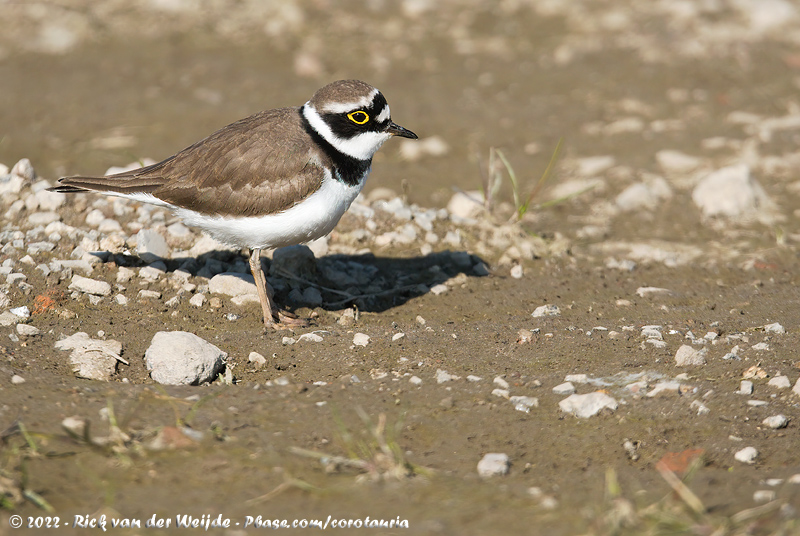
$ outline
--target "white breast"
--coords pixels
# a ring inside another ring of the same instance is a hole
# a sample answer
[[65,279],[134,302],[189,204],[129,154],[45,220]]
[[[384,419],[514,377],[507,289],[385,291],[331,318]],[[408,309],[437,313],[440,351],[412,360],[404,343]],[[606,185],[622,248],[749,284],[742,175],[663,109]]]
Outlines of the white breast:
[[303,201],[282,212],[270,215],[249,217],[213,216],[204,215],[184,208],[172,208],[186,225],[200,228],[220,242],[242,247],[269,249],[307,242],[328,234],[335,226],[362,189],[369,173],[369,168],[354,187],[333,179],[330,172],[326,170],[321,187]]

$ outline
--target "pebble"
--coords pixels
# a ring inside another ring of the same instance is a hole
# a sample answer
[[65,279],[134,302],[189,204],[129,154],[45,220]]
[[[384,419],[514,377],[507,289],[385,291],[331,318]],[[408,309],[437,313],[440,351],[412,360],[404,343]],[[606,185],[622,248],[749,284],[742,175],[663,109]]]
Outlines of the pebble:
[[405,333],[401,332],[399,332],[394,334],[393,334],[391,339],[393,343],[394,342],[403,338],[404,336],[405,338]]
[[156,382],[171,385],[196,385],[213,381],[224,367],[227,354],[214,345],[191,333],[182,331],[167,332],[163,331],[155,334],[150,345],[145,353],[145,362],[147,369],[151,371],[151,376]]
[[549,304],[547,305],[543,305],[536,308],[531,315],[532,317],[536,318],[558,316],[560,315],[560,310],[558,306],[553,304]]
[[224,272],[213,276],[208,283],[209,292],[213,294],[221,294],[234,297],[238,296],[247,295],[257,296],[257,289],[252,275],[248,274],[228,272]]
[[461,376],[454,375],[447,372],[441,369],[437,369],[435,376],[436,380],[438,384],[445,383],[445,382],[459,380]]
[[575,386],[570,382],[566,382],[553,387],[552,392],[558,395],[570,395],[576,392]]
[[786,332],[785,328],[781,324],[776,322],[776,323],[769,324],[764,326],[765,333],[785,334]]
[[766,503],[775,500],[777,496],[776,492],[773,490],[756,490],[753,495],[753,501],[757,503]]
[[108,282],[104,281],[87,278],[76,274],[74,275],[68,289],[97,296],[109,296],[112,291],[111,285]]
[[367,334],[361,333],[355,333],[353,340],[353,344],[356,346],[365,347],[370,342],[370,338]]
[[780,429],[786,427],[788,423],[789,419],[785,416],[781,414],[777,414],[766,418],[761,422],[770,428],[775,429]]
[[780,375],[772,378],[768,382],[768,386],[780,389],[785,389],[791,387],[791,383],[788,377],[784,375]]
[[162,235],[156,231],[148,229],[142,229],[136,236],[136,250],[139,257],[146,263],[151,263],[161,259],[166,259],[170,257],[170,249],[166,241]]
[[791,391],[796,395],[800,396],[800,379],[799,377]]
[[537,408],[539,404],[538,398],[534,397],[526,396],[510,396],[508,399],[514,406],[517,411],[521,411],[529,414],[531,408]]
[[122,343],[115,340],[92,339],[86,332],[78,332],[56,342],[54,348],[58,350],[71,350],[70,361],[73,371],[78,377],[102,381],[108,381],[115,372],[118,360],[124,362],[120,356],[122,349]]
[[483,203],[484,197],[482,191],[468,191],[466,192],[457,192],[452,196],[447,205],[447,210],[451,216],[464,219],[475,219],[485,212]]
[[206,297],[203,293],[199,293],[192,296],[189,300],[190,305],[197,307],[201,307],[206,303]]
[[734,458],[738,461],[742,463],[749,464],[754,464],[759,454],[757,450],[753,447],[745,447],[735,453]]
[[569,374],[565,376],[565,382],[570,382],[584,384],[588,383],[589,379],[587,374]]
[[754,390],[754,386],[752,381],[746,380],[742,380],[738,391],[736,391],[736,394],[749,395],[753,394]]
[[29,318],[31,314],[29,308],[26,306],[19,306],[21,307],[12,308],[8,311],[16,317],[20,318],[25,319]]
[[299,342],[303,341],[308,342],[323,342],[323,338],[321,335],[311,332],[313,333],[306,333],[299,336],[297,340]]
[[682,345],[676,353],[675,358],[676,366],[697,366],[706,364],[706,360],[705,356],[707,352],[707,348],[704,348],[697,350],[691,346],[687,345]]
[[450,289],[444,284],[438,284],[431,287],[430,292],[435,295],[440,295],[448,291]]
[[511,277],[515,279],[520,279],[524,276],[523,268],[521,265],[517,264],[511,267],[510,273]]
[[414,375],[409,378],[409,382],[415,385],[421,385],[423,382],[423,380],[417,376]]
[[16,329],[17,333],[22,337],[30,337],[37,336],[41,334],[41,330],[37,327],[26,324],[17,324]]
[[21,376],[15,374],[11,377],[11,381],[12,385],[19,385],[25,383],[26,380]]
[[493,379],[493,383],[502,389],[508,389],[509,387],[509,383],[503,378],[499,376],[498,376]]
[[605,393],[596,392],[581,395],[573,394],[559,402],[559,407],[563,412],[572,414],[580,418],[588,418],[596,415],[605,409],[612,411],[616,410],[618,406],[618,402],[613,398]]
[[756,215],[771,203],[762,187],[752,176],[749,167],[744,163],[720,169],[710,174],[699,182],[692,192],[692,199],[696,205],[706,217],[716,217],[739,218]]
[[509,470],[510,462],[508,455],[504,453],[486,453],[477,465],[478,474],[482,477],[487,478],[497,476],[503,476],[507,474]]
[[256,352],[250,352],[248,357],[248,361],[254,365],[257,370],[263,368],[266,363],[266,358],[262,355]]
[[681,388],[681,384],[676,381],[660,381],[654,386],[652,390],[648,392],[646,396],[651,398],[665,394],[678,394]]
[[670,290],[665,288],[655,287],[650,286],[648,287],[640,287],[636,289],[636,294],[642,298],[658,294],[671,294]]

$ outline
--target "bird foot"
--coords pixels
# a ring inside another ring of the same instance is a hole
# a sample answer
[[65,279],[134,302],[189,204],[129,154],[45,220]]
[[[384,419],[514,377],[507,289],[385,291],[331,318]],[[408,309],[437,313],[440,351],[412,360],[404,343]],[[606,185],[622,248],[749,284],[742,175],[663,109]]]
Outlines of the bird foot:
[[302,318],[288,311],[287,311],[278,308],[273,316],[273,322],[266,324],[266,327],[276,330],[292,330],[299,328],[309,327],[311,324],[310,319]]

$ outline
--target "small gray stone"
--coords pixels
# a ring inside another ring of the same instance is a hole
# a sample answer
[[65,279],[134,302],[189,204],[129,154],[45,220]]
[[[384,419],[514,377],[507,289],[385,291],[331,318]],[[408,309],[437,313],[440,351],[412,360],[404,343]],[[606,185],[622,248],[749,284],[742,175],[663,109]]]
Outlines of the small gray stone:
[[266,358],[262,355],[256,352],[250,352],[248,357],[248,361],[254,365],[257,369],[261,369],[266,363]]
[[137,252],[140,258],[147,263],[151,263],[161,259],[169,258],[170,254],[170,249],[166,241],[162,235],[154,230],[146,229],[142,229],[136,236]]
[[593,416],[605,409],[612,411],[616,410],[618,406],[617,401],[608,395],[598,392],[581,395],[573,394],[559,402],[559,406],[562,411],[566,413],[570,413],[580,418],[588,418]]
[[16,329],[17,333],[22,337],[30,337],[37,336],[41,334],[41,330],[37,327],[26,324],[17,324]]
[[508,473],[510,464],[508,455],[504,453],[487,453],[479,462],[477,466],[478,475],[485,478],[496,476],[502,476]]
[[781,414],[768,417],[763,420],[761,423],[773,429],[780,429],[786,427],[788,423],[788,418]]
[[547,305],[543,305],[536,308],[531,315],[532,317],[537,318],[555,316],[560,316],[560,311],[559,307],[553,304],[549,304]]
[[272,262],[270,266],[270,274],[273,276],[284,277],[288,274],[304,280],[313,280],[317,272],[316,260],[314,254],[311,249],[304,245],[296,245],[276,249],[273,254]]
[[99,296],[109,296],[112,291],[111,285],[107,282],[88,278],[78,275],[74,275],[71,283],[68,288],[70,290],[74,290],[88,294]]
[[749,395],[753,394],[754,390],[754,386],[752,381],[746,380],[742,380],[740,383],[740,387],[736,394]]
[[768,382],[768,386],[780,389],[785,389],[791,387],[791,383],[788,377],[784,375],[780,375],[772,378]]
[[706,347],[699,350],[694,349],[692,346],[686,345],[682,345],[676,353],[675,358],[676,366],[694,366],[706,364],[705,356],[707,352]]
[[302,341],[311,342],[323,342],[323,337],[316,333],[306,333],[298,336],[298,342]]
[[119,341],[111,340],[92,339],[85,332],[77,332],[71,336],[57,341],[54,347],[59,350],[72,350],[69,360],[77,377],[103,381],[108,381],[116,370],[117,362],[122,360],[120,356],[122,345]]
[[213,276],[209,281],[209,292],[216,294],[221,294],[229,296],[253,295],[257,295],[257,289],[252,275],[239,273],[225,272]]
[[559,395],[570,395],[574,393],[575,389],[574,385],[570,382],[566,382],[557,386],[552,389],[553,393]]
[[737,461],[748,464],[754,464],[759,454],[757,450],[753,447],[745,447],[735,453],[734,457]]
[[196,385],[214,380],[224,367],[227,354],[214,345],[191,333],[182,331],[160,332],[155,334],[150,345],[145,354],[145,363],[153,379],[159,383],[173,385]]
[[354,336],[353,343],[355,346],[359,346],[364,347],[368,344],[370,340],[369,336],[363,333],[356,333]]

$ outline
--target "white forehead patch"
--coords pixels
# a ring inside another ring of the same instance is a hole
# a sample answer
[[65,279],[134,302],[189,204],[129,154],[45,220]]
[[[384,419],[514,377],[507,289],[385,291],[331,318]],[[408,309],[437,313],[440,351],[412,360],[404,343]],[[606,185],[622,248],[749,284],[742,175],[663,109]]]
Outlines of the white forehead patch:
[[369,160],[385,141],[391,137],[391,134],[384,132],[376,132],[372,131],[360,133],[351,138],[344,138],[336,135],[322,118],[313,105],[307,103],[303,106],[302,113],[311,126],[319,135],[333,146],[337,150],[344,154],[359,160]]
[[390,119],[391,115],[389,107],[387,103],[381,111],[376,118],[377,123],[382,123]]
[[319,110],[323,113],[344,113],[360,109],[369,107],[375,97],[379,91],[377,88],[373,88],[373,90],[368,94],[355,101],[343,103],[339,102],[332,102],[324,104]]

